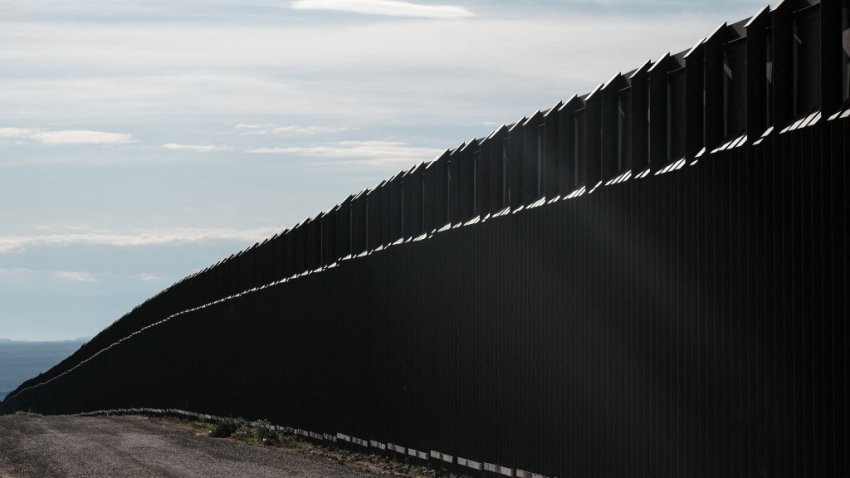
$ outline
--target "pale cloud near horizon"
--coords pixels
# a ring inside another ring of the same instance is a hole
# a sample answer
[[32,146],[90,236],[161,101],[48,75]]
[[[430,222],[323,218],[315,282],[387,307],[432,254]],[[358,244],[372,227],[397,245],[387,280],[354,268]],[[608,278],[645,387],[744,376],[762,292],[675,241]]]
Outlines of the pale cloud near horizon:
[[51,279],[64,282],[79,283],[91,283],[101,281],[93,274],[88,272],[80,271],[50,270],[45,271],[22,267],[15,267],[11,268],[0,268],[0,280],[4,279],[9,280],[18,280],[30,278]]
[[159,275],[151,273],[140,273],[135,276],[135,278],[141,281],[146,282],[159,282],[165,279]]
[[11,127],[4,127],[0,129],[0,139],[29,139],[32,133],[32,131],[28,129]]
[[90,282],[100,282],[93,274],[87,272],[73,271],[54,271],[53,276],[60,280],[71,282],[85,283]]
[[282,228],[267,228],[238,229],[226,228],[181,228],[158,230],[150,230],[131,232],[110,232],[102,231],[96,232],[41,234],[37,235],[8,235],[0,236],[0,254],[4,254],[21,252],[33,247],[51,247],[88,245],[126,247],[193,243],[215,241],[254,242],[260,241],[280,232]]
[[307,135],[330,134],[349,131],[351,129],[347,127],[317,126],[301,126],[297,125],[279,126],[272,123],[256,124],[243,124],[234,125],[234,128],[241,135],[248,136],[285,135]]
[[474,17],[474,13],[465,7],[453,5],[428,5],[396,0],[297,0],[292,3],[291,8],[301,10],[319,10],[401,17],[410,17],[436,19],[460,19]]
[[[93,272],[64,270],[40,270],[24,267],[13,267],[11,268],[0,268],[0,280],[9,280],[40,279],[57,280],[62,282],[77,283],[94,283],[101,282],[100,278]],[[166,279],[160,275],[152,273],[137,273],[127,277],[144,282],[161,282]]]
[[183,144],[168,143],[161,145],[163,149],[183,151],[188,151],[200,153],[204,153],[225,151],[231,149],[229,146],[211,145]]
[[398,164],[413,164],[434,159],[445,150],[434,148],[413,146],[397,141],[374,141],[341,141],[323,145],[306,147],[267,147],[251,149],[246,152],[253,154],[270,154],[287,155],[303,157],[326,158],[340,160],[336,163],[360,164],[372,166],[384,166]]
[[132,136],[128,134],[110,132],[86,130],[70,130],[44,131],[36,129],[9,127],[4,127],[0,129],[0,139],[21,140],[29,140],[46,144],[71,145],[93,145],[124,144],[132,142]]

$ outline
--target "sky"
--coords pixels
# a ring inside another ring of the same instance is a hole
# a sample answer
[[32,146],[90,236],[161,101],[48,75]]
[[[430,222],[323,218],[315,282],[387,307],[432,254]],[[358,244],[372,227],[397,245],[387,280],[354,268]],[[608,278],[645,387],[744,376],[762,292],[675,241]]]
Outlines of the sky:
[[0,0],[0,339],[53,340],[90,337],[141,302],[185,276],[318,213],[400,171],[438,156],[441,152],[573,96],[669,52],[687,50],[725,21],[734,22],[756,13],[766,3],[747,0],[517,0],[511,1],[285,0]]

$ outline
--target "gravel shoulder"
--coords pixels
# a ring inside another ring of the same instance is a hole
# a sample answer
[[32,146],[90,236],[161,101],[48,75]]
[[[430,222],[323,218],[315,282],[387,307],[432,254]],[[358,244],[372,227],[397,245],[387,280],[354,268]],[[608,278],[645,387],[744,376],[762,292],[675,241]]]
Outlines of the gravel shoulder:
[[133,416],[87,417],[19,415],[0,416],[0,478],[57,477],[268,477],[375,477],[388,475],[368,472],[359,466],[343,464],[325,455],[302,449],[267,447],[245,443],[232,439],[212,439],[193,425],[166,419]]

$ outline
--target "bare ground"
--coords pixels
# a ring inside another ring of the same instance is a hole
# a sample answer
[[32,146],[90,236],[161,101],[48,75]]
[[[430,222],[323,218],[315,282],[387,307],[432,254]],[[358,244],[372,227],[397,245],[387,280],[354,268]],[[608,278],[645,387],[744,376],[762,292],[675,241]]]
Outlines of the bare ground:
[[108,417],[87,417],[9,415],[0,417],[0,478],[57,477],[338,477],[371,477],[386,476],[382,471],[361,463],[343,464],[325,454],[306,449],[267,447],[245,443],[236,440],[210,438],[195,426],[172,420],[132,416]]

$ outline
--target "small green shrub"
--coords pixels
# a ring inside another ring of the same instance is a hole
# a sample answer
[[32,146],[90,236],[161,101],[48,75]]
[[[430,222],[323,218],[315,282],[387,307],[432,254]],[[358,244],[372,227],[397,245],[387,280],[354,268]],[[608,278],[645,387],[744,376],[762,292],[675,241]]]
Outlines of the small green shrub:
[[254,427],[253,434],[256,441],[265,445],[272,446],[278,445],[280,441],[278,433],[271,429],[271,425],[268,421],[260,420],[253,425]]
[[212,424],[212,425],[209,431],[209,436],[216,438],[226,438],[231,436],[239,429],[241,424],[236,420],[226,420]]

